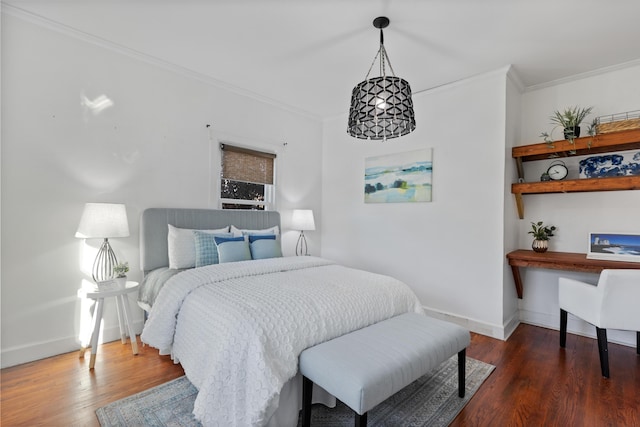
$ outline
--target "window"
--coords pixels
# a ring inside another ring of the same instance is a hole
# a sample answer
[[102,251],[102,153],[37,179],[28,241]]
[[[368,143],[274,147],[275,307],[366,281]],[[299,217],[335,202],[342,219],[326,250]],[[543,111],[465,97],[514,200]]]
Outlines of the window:
[[222,209],[274,210],[274,197],[275,193],[274,172],[275,154],[258,151],[225,144],[220,144],[222,161],[221,170],[220,201]]

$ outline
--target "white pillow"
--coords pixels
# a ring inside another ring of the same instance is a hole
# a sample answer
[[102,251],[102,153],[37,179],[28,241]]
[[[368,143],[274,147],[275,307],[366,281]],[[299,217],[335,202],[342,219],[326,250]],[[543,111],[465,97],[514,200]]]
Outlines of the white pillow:
[[[192,268],[195,267],[196,255],[194,229],[177,228],[168,223],[168,246],[169,268],[174,269]],[[211,234],[218,233],[225,233],[229,232],[229,226],[224,228],[212,230],[195,230]]]
[[236,237],[243,236],[247,236],[251,234],[258,235],[268,234],[272,234],[276,235],[276,239],[280,239],[280,230],[278,225],[265,229],[254,230],[246,229],[240,229],[231,224],[230,228],[230,232]]

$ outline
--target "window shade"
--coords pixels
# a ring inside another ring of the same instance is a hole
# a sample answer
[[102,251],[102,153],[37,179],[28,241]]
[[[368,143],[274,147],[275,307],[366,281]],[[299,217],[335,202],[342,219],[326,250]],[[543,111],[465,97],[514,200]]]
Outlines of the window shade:
[[221,143],[220,147],[222,151],[222,178],[232,180],[273,185],[273,180],[274,160],[277,156],[271,153],[267,153]]

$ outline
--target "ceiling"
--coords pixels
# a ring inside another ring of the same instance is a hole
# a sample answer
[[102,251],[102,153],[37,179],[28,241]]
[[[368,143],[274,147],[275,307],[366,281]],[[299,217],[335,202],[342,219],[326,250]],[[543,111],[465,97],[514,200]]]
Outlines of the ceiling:
[[96,38],[107,44],[134,51],[205,76],[210,79],[317,117],[325,118],[348,112],[351,88],[365,78],[379,45],[379,32],[371,24],[376,16],[388,16],[391,22],[384,32],[385,45],[396,75],[409,81],[415,93],[512,64],[525,88],[606,67],[640,59],[640,0],[258,0],[2,0],[3,12],[27,16],[32,14]]

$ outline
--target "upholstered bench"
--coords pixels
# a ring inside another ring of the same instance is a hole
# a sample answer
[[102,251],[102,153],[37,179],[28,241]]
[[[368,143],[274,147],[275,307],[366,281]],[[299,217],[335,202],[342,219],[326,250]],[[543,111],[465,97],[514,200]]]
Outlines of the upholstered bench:
[[458,377],[459,397],[465,397],[465,376],[466,348],[470,342],[470,333],[460,326],[415,313],[408,313],[383,321],[304,350],[299,357],[299,368],[303,378],[303,401],[302,418],[304,427],[310,427],[312,388],[314,382],[355,411],[355,426],[366,426],[368,411],[457,353],[458,357]]

